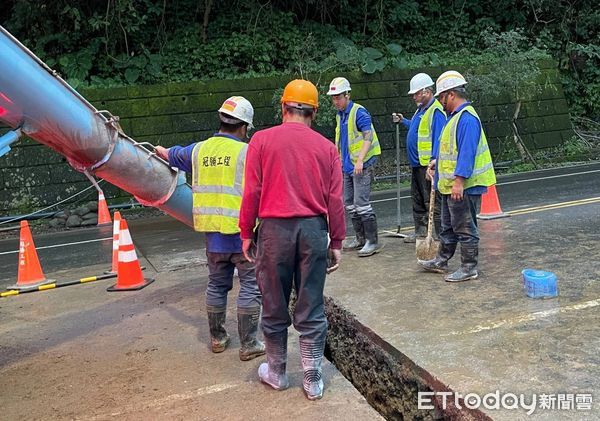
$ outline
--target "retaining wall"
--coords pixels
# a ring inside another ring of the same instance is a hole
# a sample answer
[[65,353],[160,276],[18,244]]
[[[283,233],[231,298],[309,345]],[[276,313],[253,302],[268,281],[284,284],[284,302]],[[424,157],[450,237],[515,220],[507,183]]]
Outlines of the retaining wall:
[[[275,91],[283,87],[292,77],[278,76],[250,79],[198,81],[147,86],[135,86],[101,89],[84,89],[81,93],[99,109],[105,109],[120,117],[122,126],[127,134],[137,140],[168,146],[201,140],[212,134],[218,126],[218,118],[215,111],[227,97],[234,94],[246,96],[255,106],[255,126],[262,128],[276,124],[272,100]],[[19,141],[9,154],[0,158],[0,215],[14,214],[27,211],[32,207],[48,205],[66,198],[90,185],[88,180],[70,167],[62,156],[30,139]],[[416,70],[391,70],[371,75],[359,74],[346,75],[351,82],[353,99],[365,106],[371,114],[383,149],[382,164],[377,171],[379,175],[389,171],[394,162],[395,130],[389,114],[395,111],[410,116],[414,111],[414,102],[406,95],[409,81]],[[541,63],[545,91],[535,100],[524,104],[518,124],[526,144],[533,150],[557,146],[572,136],[568,109],[555,63],[549,61]],[[499,150],[503,142],[512,142],[509,121],[515,109],[504,94],[479,104],[474,104],[481,116],[493,154]],[[131,199],[129,194],[106,183],[103,187],[109,203],[120,203]],[[334,120],[329,126],[317,128],[328,137],[333,138]],[[435,79],[444,69],[418,69],[426,71]],[[320,78],[325,86],[334,75],[327,75]],[[402,125],[402,148],[406,131]],[[94,199],[94,193],[91,189],[87,200]]]

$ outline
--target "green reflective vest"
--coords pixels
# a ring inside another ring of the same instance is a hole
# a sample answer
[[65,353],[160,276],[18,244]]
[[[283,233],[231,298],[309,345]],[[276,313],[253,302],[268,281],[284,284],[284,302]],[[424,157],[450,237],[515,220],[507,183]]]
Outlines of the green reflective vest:
[[[458,153],[456,134],[458,123],[463,112],[467,112],[477,118],[481,125],[481,120],[471,105],[468,105],[452,117],[445,125],[440,136],[439,155],[436,163],[439,177],[438,184],[438,190],[443,194],[451,194],[452,187],[455,177],[454,173],[456,168]],[[464,187],[465,189],[476,186],[490,186],[496,184],[496,179],[490,152],[484,131],[482,126],[479,142],[477,149],[473,171],[471,177],[465,179]]]
[[[348,130],[348,147],[351,160],[354,165],[357,160],[364,143],[363,134],[358,129],[356,123],[356,118],[357,110],[364,107],[356,103],[354,103],[349,113],[347,126]],[[377,135],[372,124],[371,123],[372,141],[369,149],[362,162],[367,162],[372,157],[381,154],[380,146]],[[340,130],[341,124],[340,115],[336,114],[336,122],[335,143],[339,153],[341,153],[340,148]]]
[[244,182],[244,171],[245,161],[248,145],[230,138],[217,135],[195,145],[192,155],[193,170],[192,174],[193,212],[194,230],[204,232],[218,232],[224,234],[234,234],[240,232],[238,225]]
[[430,107],[424,113],[420,121],[418,129],[418,140],[417,147],[420,166],[427,166],[430,162],[432,151],[432,133],[433,117],[435,110],[439,110],[445,115],[443,108],[437,99],[434,100]]

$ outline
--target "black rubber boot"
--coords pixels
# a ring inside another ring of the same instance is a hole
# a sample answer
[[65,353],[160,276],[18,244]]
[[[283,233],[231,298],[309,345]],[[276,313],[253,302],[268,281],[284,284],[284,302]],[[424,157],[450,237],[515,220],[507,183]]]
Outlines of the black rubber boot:
[[261,381],[276,390],[286,390],[289,386],[289,380],[286,372],[287,360],[287,330],[279,335],[265,337],[267,362],[260,365],[258,369],[258,374]]
[[226,349],[230,341],[230,338],[225,329],[226,313],[226,307],[219,307],[207,306],[207,311],[211,340],[211,349],[213,353],[221,353]]
[[[410,234],[403,239],[404,243],[415,243],[417,238],[424,238],[427,236],[428,216],[422,216],[420,220],[415,220],[415,232]],[[416,218],[418,217],[413,217]]]
[[241,361],[248,361],[265,354],[265,346],[261,341],[257,339],[257,334],[260,316],[260,307],[256,307],[252,308],[238,308],[238,330],[241,346],[239,352],[239,357]]
[[366,243],[362,249],[358,251],[358,257],[367,257],[379,252],[383,246],[378,243],[378,233],[376,217],[375,215],[371,215],[368,219],[363,221],[364,230],[365,230]]
[[307,399],[312,400],[320,399],[323,395],[324,385],[322,375],[322,362],[325,344],[325,341],[316,342],[308,341],[304,339],[300,339],[300,348],[301,358],[304,376],[303,379],[303,388]]
[[478,278],[477,264],[478,262],[478,246],[465,246],[461,244],[461,265],[458,270],[444,278],[448,282],[461,282]]
[[456,250],[457,245],[456,243],[450,244],[445,244],[442,242],[439,247],[438,254],[434,259],[428,260],[417,260],[418,264],[426,270],[426,271],[438,273],[446,273],[448,270],[448,262],[453,256]]
[[343,250],[355,250],[359,249],[363,247],[365,243],[365,233],[363,223],[360,216],[352,216],[351,221],[352,219],[352,223],[355,233],[355,238],[346,240],[343,243]]

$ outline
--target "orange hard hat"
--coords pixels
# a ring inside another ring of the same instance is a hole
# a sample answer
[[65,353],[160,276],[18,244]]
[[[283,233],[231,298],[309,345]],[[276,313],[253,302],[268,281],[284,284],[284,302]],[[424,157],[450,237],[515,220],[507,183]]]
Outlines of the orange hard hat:
[[318,108],[318,92],[316,86],[308,80],[297,79],[288,83],[285,88],[281,99],[281,103],[300,104],[308,105],[314,108]]

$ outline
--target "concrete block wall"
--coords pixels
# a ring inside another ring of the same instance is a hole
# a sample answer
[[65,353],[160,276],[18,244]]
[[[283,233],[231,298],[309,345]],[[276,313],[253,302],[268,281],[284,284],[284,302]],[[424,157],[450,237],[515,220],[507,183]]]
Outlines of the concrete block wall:
[[[251,79],[200,81],[147,86],[134,86],[100,89],[85,89],[80,93],[98,108],[119,116],[124,131],[134,139],[168,147],[177,144],[184,145],[209,137],[218,127],[217,109],[226,98],[232,95],[243,95],[251,101],[255,108],[255,124],[259,129],[277,124],[272,98],[275,91],[282,88],[292,77],[277,76]],[[30,139],[19,141],[10,153],[0,158],[0,215],[18,214],[32,206],[45,206],[66,198],[90,185],[88,180],[70,167],[62,156]],[[353,99],[366,107],[372,115],[382,146],[384,163],[393,164],[395,157],[395,129],[390,116],[391,112],[400,112],[410,117],[415,109],[412,99],[406,95],[410,78],[415,74],[416,70],[390,70],[371,75],[359,74],[342,74],[351,81]],[[572,136],[568,107],[554,62],[541,62],[545,91],[534,101],[527,102],[523,106],[518,124],[525,142],[533,150],[557,146]],[[515,109],[504,95],[474,104],[481,116],[493,153],[499,150],[502,142],[512,142],[509,121]],[[105,182],[103,188],[110,203],[122,203],[131,199],[127,193]],[[333,139],[334,123],[333,119],[330,125],[316,129]],[[427,72],[435,79],[444,69],[418,69]],[[324,86],[337,74],[319,76]],[[391,169],[390,165],[381,165],[379,175]],[[401,144],[403,148],[406,129],[401,128]],[[94,200],[94,193],[91,189],[87,200]]]

